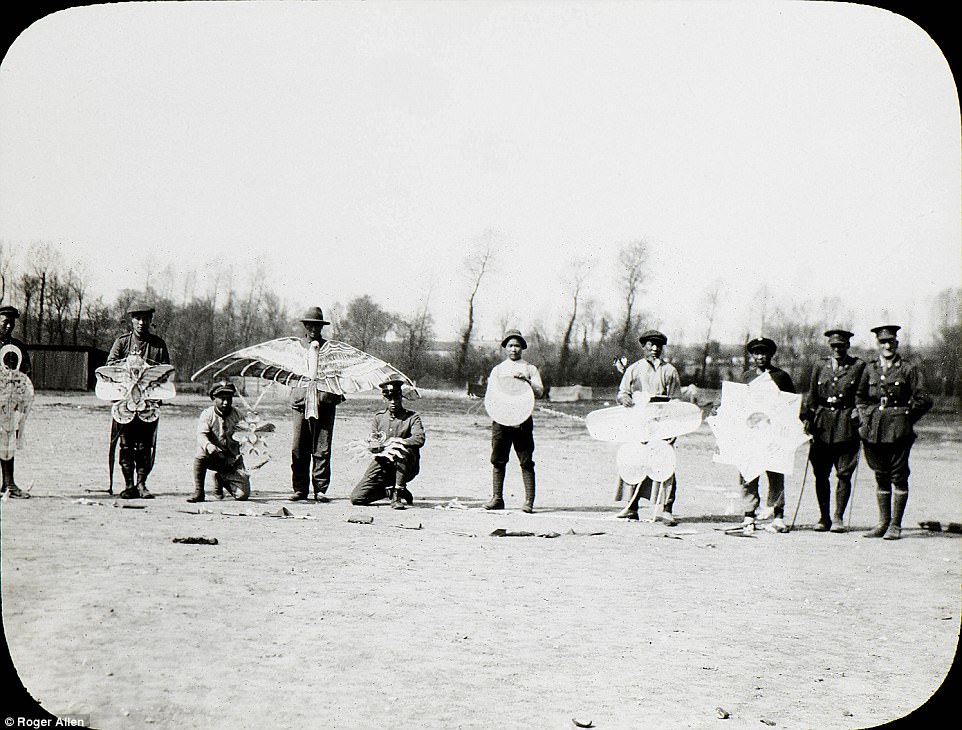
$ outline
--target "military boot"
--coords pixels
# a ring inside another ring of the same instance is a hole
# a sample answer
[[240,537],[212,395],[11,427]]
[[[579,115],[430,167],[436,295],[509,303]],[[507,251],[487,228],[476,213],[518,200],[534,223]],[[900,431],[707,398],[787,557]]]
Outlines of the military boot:
[[891,500],[892,494],[889,489],[884,490],[878,489],[876,494],[879,511],[879,524],[872,530],[864,533],[864,537],[878,538],[883,537],[887,532],[891,518]]
[[194,492],[192,496],[186,500],[189,503],[205,502],[205,482],[207,469],[199,461],[195,461],[193,473],[194,483]]
[[892,498],[892,509],[891,520],[887,530],[882,539],[891,540],[896,540],[901,538],[901,523],[908,497],[908,490],[896,488],[893,493]]
[[526,513],[533,513],[533,508],[535,497],[535,471],[532,469],[523,469],[521,473],[525,492],[525,502],[522,511]]
[[492,477],[492,499],[483,506],[487,510],[502,510],[505,506],[503,498],[503,489],[505,477],[505,466],[493,466]]

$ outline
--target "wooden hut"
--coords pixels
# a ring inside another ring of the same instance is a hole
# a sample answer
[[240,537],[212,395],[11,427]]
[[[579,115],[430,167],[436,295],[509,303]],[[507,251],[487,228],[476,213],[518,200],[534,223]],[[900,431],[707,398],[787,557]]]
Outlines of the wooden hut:
[[36,390],[53,390],[76,391],[92,390],[95,386],[95,369],[106,364],[108,352],[97,348],[88,346],[54,345],[26,345],[31,362],[31,379]]

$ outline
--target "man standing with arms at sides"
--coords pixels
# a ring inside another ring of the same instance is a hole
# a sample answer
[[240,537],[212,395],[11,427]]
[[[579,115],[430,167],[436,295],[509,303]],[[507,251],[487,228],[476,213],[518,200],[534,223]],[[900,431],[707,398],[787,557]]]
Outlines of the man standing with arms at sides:
[[[806,401],[805,421],[813,438],[809,452],[820,515],[815,531],[845,532],[843,518],[851,493],[853,473],[857,465],[859,452],[858,413],[855,407],[856,391],[865,366],[864,360],[848,355],[852,333],[843,329],[833,329],[825,332],[832,355],[815,364]],[[833,466],[837,477],[835,509],[830,512],[830,477]]]
[[[8,367],[13,367],[21,373],[29,377],[31,370],[30,359],[24,342],[11,336],[20,313],[15,306],[5,305],[0,308],[0,348],[16,348],[19,352],[19,359],[15,352],[9,351],[9,355],[4,358],[4,364]],[[12,498],[29,498],[30,494],[19,489],[14,480],[14,455],[11,450],[9,458],[0,458],[0,469],[2,469],[2,487],[0,491]],[[11,359],[7,364],[7,357]]]
[[901,535],[901,523],[908,498],[909,454],[916,435],[912,427],[934,404],[927,393],[921,368],[916,364],[905,361],[898,353],[897,325],[883,325],[870,330],[876,335],[879,357],[869,362],[865,367],[857,388],[856,401],[861,423],[859,431],[863,441],[867,463],[875,473],[879,520],[877,527],[866,533],[866,537],[882,537],[887,540],[898,540]]
[[[668,337],[657,330],[647,330],[638,338],[644,352],[643,357],[631,365],[625,370],[618,389],[617,400],[620,405],[627,407],[634,407],[632,393],[638,391],[651,394],[651,400],[655,402],[668,400],[681,397],[681,386],[680,377],[675,367],[661,359]],[[627,506],[616,516],[635,521],[639,520],[638,505],[641,498],[651,499],[652,481],[647,476],[635,490]],[[663,512],[657,517],[673,527],[677,522],[672,513],[676,490],[676,478],[674,474],[667,480],[667,490]],[[623,486],[619,477],[619,489]]]
[[[125,487],[120,496],[125,499],[137,498],[152,499],[153,495],[147,490],[146,481],[155,461],[158,420],[146,422],[135,416],[129,423],[122,424],[112,420],[110,455],[110,467],[112,476],[114,450],[119,442],[119,461],[125,482]],[[123,365],[131,354],[140,356],[148,366],[171,364],[167,345],[163,339],[150,332],[154,311],[153,306],[141,301],[135,301],[127,309],[131,324],[131,331],[117,338],[109,351],[107,365]]]
[[[326,495],[331,479],[331,449],[337,405],[345,400],[344,396],[322,391],[317,392],[316,415],[307,411],[307,386],[292,389],[291,398],[293,429],[291,464],[293,493],[289,498],[290,502],[308,500],[309,488],[313,486],[314,501],[324,503],[331,501]],[[323,327],[329,324],[319,307],[310,307],[301,319],[305,332],[304,341],[310,353],[311,344],[316,342],[319,348],[326,343],[322,336]]]
[[[788,373],[772,364],[772,359],[777,349],[776,343],[768,337],[757,337],[747,343],[746,348],[751,357],[751,366],[742,373],[741,382],[748,384],[760,377],[769,377],[782,392],[796,393],[793,381]],[[766,470],[768,485],[767,505],[774,510],[771,529],[779,534],[790,530],[784,521],[784,474]],[[760,476],[746,482],[743,477],[739,476],[746,507],[742,528],[746,531],[754,530],[756,511],[760,503],[759,490]]]

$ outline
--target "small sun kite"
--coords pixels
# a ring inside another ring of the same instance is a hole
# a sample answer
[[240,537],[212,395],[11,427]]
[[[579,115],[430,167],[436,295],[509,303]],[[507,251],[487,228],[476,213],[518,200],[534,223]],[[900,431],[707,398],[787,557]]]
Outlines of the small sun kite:
[[[34,398],[34,390],[31,379],[18,369],[23,355],[16,345],[9,344],[0,349],[0,458],[6,461],[14,459],[15,451],[22,445],[26,421]],[[8,354],[16,355],[16,361],[12,366],[8,366],[6,360]]]

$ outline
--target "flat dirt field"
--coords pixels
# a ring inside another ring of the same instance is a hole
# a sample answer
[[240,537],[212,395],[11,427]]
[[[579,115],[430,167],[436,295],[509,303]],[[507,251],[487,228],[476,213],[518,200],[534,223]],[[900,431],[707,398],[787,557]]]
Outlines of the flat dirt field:
[[[810,474],[793,533],[734,537],[722,531],[739,520],[735,468],[712,463],[713,438],[707,426],[678,440],[678,527],[615,519],[615,445],[591,440],[577,416],[604,404],[542,404],[567,415],[536,410],[537,513],[521,513],[523,491],[516,460],[509,465],[504,513],[480,509],[490,492],[490,424],[479,401],[431,392],[416,403],[428,432],[413,508],[352,507],[346,497],[367,464],[350,460],[347,444],[365,435],[379,398],[355,396],[338,408],[330,504],[288,503],[291,421],[280,400],[261,409],[277,424],[270,463],[254,473],[252,501],[189,504],[195,421],[208,399],[188,394],[163,407],[157,465],[148,483],[157,500],[125,502],[105,494],[109,405],[88,394],[40,393],[30,417],[28,444],[17,454],[17,481],[33,498],[2,502],[2,612],[9,652],[26,689],[54,716],[80,715],[97,728],[573,728],[572,719],[599,728],[866,728],[905,716],[927,701],[944,680],[957,650],[960,624],[960,535],[921,530],[919,520],[962,522],[962,431],[956,414],[933,413],[924,418],[912,457],[911,493],[901,542],[862,538],[876,520],[872,474],[863,463],[857,477],[850,533],[815,533],[817,511]],[[804,447],[787,482],[787,516],[790,522],[804,475]],[[216,537],[218,545],[174,544],[174,537]],[[497,529],[535,532],[536,536],[495,537]],[[293,518],[270,517],[286,506]],[[373,516],[372,525],[348,521]]]

